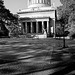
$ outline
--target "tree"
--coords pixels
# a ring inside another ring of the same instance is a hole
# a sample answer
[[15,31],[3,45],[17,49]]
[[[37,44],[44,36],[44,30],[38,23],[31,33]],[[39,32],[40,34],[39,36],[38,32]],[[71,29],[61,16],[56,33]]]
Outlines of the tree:
[[[5,30],[9,31],[7,32],[9,33],[11,29],[10,30],[10,25],[12,27],[13,24],[13,28],[17,27],[18,23],[18,17],[17,17],[11,13],[10,12],[9,10],[5,8],[4,3],[4,1],[2,0],[0,0],[0,24],[1,30],[0,31],[4,32],[6,35],[6,31]],[[5,28],[3,31],[2,28]],[[7,37],[9,35],[8,33]]]
[[[67,24],[69,23],[69,20],[68,22],[70,15],[71,17],[71,13],[74,13],[75,13],[75,0],[60,0],[63,5],[59,7],[58,8],[59,19],[63,18],[66,25]],[[72,15],[73,15],[74,14],[72,14]]]
[[68,20],[70,15],[73,10],[71,7],[72,3],[73,5],[72,1],[74,0],[70,1],[72,0],[60,0],[63,5],[59,7],[58,8],[58,12],[59,18],[58,18],[61,24],[61,25],[63,32],[63,47],[65,47],[65,34],[64,36],[65,32],[65,27],[67,23],[68,25]]
[[[75,0],[60,0],[63,5],[59,7],[58,8],[58,12],[59,18],[58,19],[60,20],[61,24],[62,27],[63,25],[63,32],[64,32],[66,27],[67,27],[66,31],[67,29],[70,33],[69,36],[71,36],[75,34],[74,30],[75,32]],[[65,45],[65,42],[63,38],[64,43]]]

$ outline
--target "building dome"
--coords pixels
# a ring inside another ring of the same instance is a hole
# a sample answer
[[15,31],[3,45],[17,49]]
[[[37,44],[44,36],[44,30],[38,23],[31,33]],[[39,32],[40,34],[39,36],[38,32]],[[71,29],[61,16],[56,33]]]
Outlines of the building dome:
[[28,0],[28,8],[32,8],[39,7],[51,6],[51,0]]

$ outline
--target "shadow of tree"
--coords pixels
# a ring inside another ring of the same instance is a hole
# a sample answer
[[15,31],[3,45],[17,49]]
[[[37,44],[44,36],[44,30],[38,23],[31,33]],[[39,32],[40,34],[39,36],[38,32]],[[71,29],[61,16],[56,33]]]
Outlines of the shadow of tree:
[[0,69],[1,74],[8,74],[13,73],[17,71],[16,69],[4,68],[5,69]]
[[17,56],[17,55],[5,54],[3,55],[1,55],[0,58],[0,64],[4,64],[8,63],[17,62],[18,61]]
[[[75,62],[70,62],[70,59],[68,64],[68,60],[67,62],[64,62],[67,64],[62,64],[64,63],[60,64],[56,65],[55,68],[59,67],[57,68],[60,68],[58,70],[60,71],[57,71],[52,74],[49,75],[65,75],[75,70]],[[61,67],[66,67],[63,69],[61,69]]]

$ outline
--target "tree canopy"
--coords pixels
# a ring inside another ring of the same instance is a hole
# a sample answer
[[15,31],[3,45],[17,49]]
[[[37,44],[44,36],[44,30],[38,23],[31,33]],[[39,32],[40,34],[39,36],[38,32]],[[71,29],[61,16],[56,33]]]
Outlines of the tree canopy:
[[[60,0],[63,5],[59,7],[58,6],[58,11],[59,19],[63,19],[62,18],[65,20],[65,24],[66,24],[70,21],[69,17],[73,15],[75,10],[75,0]],[[69,20],[69,21],[68,22],[68,20]]]
[[[12,30],[10,28],[12,27],[13,29],[17,26],[18,20],[18,15],[17,17],[11,13],[9,9],[7,9],[4,5],[4,1],[2,0],[0,0],[0,25],[1,29],[0,27],[0,33],[1,31],[4,32],[6,35],[5,31],[6,32],[5,30],[7,29],[8,31]],[[3,28],[5,27],[5,29],[3,31],[2,28]],[[11,27],[7,27],[7,26],[11,26]]]
[[[58,9],[58,13],[59,17],[58,18],[63,25],[64,23],[64,26],[69,25],[66,27],[71,27],[69,28],[72,33],[72,29],[73,30],[75,29],[74,25],[75,27],[75,0],[60,0],[60,1],[63,5],[59,7],[58,7],[57,11]],[[74,33],[75,32],[73,32],[73,33]]]

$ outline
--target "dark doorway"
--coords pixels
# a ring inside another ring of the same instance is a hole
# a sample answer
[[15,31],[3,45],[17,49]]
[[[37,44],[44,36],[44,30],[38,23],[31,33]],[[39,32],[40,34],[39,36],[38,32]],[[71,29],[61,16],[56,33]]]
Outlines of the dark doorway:
[[47,21],[44,21],[44,29],[47,29]]
[[31,23],[29,22],[27,22],[27,33],[31,33]]
[[35,33],[36,33],[36,22],[32,22],[32,26],[33,24],[32,28],[32,32]]
[[26,32],[25,29],[25,22],[21,23],[23,24],[23,28],[24,32]]
[[38,32],[41,33],[42,33],[42,22],[38,22]]

